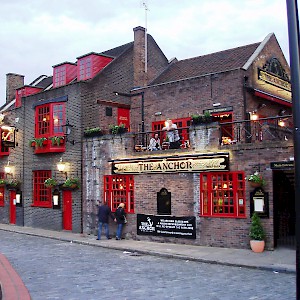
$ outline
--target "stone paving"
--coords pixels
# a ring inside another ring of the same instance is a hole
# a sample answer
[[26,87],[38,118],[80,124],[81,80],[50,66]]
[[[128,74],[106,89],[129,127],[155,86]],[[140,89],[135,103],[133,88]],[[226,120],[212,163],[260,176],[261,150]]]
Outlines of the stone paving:
[[[0,230],[0,250],[8,259],[20,276],[28,289],[33,300],[56,299],[78,300],[85,299],[195,299],[213,300],[218,299],[281,299],[296,299],[295,272],[272,271],[253,268],[247,268],[207,263],[181,258],[182,259],[143,254],[137,251],[118,250],[97,245],[103,243],[117,246],[130,241],[96,241],[93,237],[85,238],[88,242],[81,243],[56,237],[46,238],[31,234],[22,234],[11,231]],[[161,249],[165,248],[167,253],[171,245],[161,244]]]

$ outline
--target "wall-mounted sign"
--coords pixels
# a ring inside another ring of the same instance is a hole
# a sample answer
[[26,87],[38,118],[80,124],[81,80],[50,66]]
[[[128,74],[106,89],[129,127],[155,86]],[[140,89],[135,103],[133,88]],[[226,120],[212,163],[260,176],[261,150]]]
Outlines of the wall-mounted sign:
[[196,172],[207,171],[229,171],[229,153],[217,153],[215,154],[192,155],[184,156],[156,157],[135,159],[121,160],[116,160],[112,161],[112,174],[131,174],[154,173]]
[[251,215],[255,212],[261,217],[269,217],[269,203],[268,192],[266,192],[260,187],[259,187],[254,190],[254,191],[250,193],[250,211]]
[[209,109],[204,110],[204,112],[209,112],[211,114],[224,112],[228,112],[233,110],[233,107],[231,106],[227,106],[229,107],[221,107]]
[[1,143],[3,147],[15,147],[15,131],[16,131],[15,127],[9,126],[1,126]]
[[258,78],[263,81],[273,85],[279,87],[288,91],[291,91],[291,83],[281,78],[280,77],[265,71],[259,68],[258,69]]
[[159,216],[141,214],[137,214],[137,235],[144,235],[161,236],[181,238],[194,239],[196,238],[196,226],[195,217],[192,216],[188,217],[161,216]]
[[281,162],[271,162],[270,164],[270,168],[274,170],[289,169],[294,169],[294,162],[292,161],[283,161]]

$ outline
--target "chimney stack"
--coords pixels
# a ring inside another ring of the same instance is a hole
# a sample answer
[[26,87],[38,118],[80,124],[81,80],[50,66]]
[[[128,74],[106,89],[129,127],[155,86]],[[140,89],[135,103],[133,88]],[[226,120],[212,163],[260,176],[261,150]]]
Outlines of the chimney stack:
[[15,74],[11,73],[7,73],[9,74],[6,74],[6,103],[8,103],[15,99],[17,89],[24,86],[24,75]]
[[134,34],[134,52],[133,56],[134,80],[134,86],[137,87],[142,86],[146,86],[147,82],[147,75],[145,71],[145,28],[140,26],[133,28]]

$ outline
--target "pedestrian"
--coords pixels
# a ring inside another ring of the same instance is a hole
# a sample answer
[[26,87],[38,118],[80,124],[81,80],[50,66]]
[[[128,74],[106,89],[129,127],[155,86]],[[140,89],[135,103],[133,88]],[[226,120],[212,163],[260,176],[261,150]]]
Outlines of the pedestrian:
[[107,202],[104,202],[103,204],[99,206],[98,213],[98,231],[97,240],[101,240],[102,227],[104,226],[105,234],[107,239],[111,239],[109,235],[109,227],[108,225],[109,221],[109,217],[111,217],[114,221],[114,218],[111,212],[111,210],[109,206],[108,207]]
[[160,139],[158,133],[155,133],[154,137],[151,138],[150,141],[148,148],[151,151],[161,150],[160,141]]
[[120,203],[116,211],[115,212],[115,218],[114,220],[117,224],[116,240],[121,240],[123,227],[127,222],[124,208],[125,206],[125,204],[124,203]]
[[178,126],[171,121],[173,120],[168,119],[167,120],[165,123],[165,127],[162,128],[162,130],[167,130],[166,135],[170,144],[170,149],[176,149],[180,148],[180,138],[179,133],[177,127]]

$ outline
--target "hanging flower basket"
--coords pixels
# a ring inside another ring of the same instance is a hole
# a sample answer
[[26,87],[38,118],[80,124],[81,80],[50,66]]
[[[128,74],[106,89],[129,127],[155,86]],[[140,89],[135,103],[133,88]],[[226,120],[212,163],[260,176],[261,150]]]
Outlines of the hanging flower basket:
[[250,175],[246,177],[246,179],[252,187],[263,187],[266,183],[265,179],[263,177],[259,172],[255,172],[255,173]]
[[14,190],[18,189],[20,185],[20,181],[19,181],[15,179],[9,179],[11,180],[7,180],[6,183],[6,188],[9,190]]
[[53,188],[57,186],[58,184],[56,180],[57,179],[51,178],[47,178],[49,179],[46,179],[44,183],[47,188]]
[[63,190],[74,190],[79,188],[80,186],[80,182],[78,178],[69,178],[59,187]]

